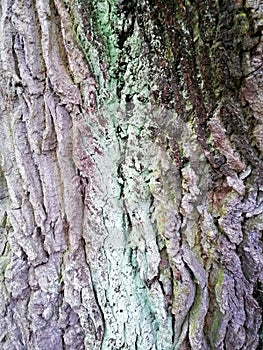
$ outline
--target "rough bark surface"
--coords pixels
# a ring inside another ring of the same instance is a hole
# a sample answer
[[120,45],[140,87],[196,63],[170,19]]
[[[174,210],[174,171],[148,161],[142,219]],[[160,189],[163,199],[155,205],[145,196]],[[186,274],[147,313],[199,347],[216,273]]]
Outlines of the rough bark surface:
[[246,350],[261,349],[261,315],[263,306],[262,259],[263,198],[262,194],[263,106],[263,74],[262,53],[263,1],[198,0],[194,1],[172,0],[117,1],[113,0],[2,0],[0,7],[0,153],[1,159],[0,194],[0,276],[0,347],[4,350],[89,349],[170,350],[241,349]]

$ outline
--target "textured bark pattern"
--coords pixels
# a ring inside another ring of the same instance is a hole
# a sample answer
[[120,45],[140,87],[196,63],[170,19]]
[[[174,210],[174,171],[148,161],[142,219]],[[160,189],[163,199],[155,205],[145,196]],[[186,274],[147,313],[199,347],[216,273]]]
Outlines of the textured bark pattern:
[[196,350],[215,349],[260,349],[261,315],[263,304],[262,267],[263,190],[262,175],[263,125],[262,56],[263,3],[259,1],[171,1],[49,0],[2,0],[0,7],[0,90],[1,169],[0,184],[0,245],[1,257],[0,346],[2,350],[29,349],[107,350],[114,349]]

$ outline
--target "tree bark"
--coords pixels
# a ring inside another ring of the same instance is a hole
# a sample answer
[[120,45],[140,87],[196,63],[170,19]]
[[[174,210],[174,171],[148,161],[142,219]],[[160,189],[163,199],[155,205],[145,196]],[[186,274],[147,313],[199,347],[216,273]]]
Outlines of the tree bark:
[[86,0],[2,0],[0,7],[0,90],[1,169],[0,184],[0,269],[1,273],[0,294],[0,343],[3,350],[42,349],[94,350],[138,349],[172,350],[239,349],[262,349],[261,315],[263,304],[262,269],[262,215],[263,83],[262,46],[263,6],[260,1],[216,0],[177,1],[147,0],[142,1]]

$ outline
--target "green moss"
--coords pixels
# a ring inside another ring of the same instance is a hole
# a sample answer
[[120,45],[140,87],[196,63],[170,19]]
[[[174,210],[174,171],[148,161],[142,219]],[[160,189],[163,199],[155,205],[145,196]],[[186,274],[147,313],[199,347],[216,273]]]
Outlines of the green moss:
[[194,24],[193,29],[194,27],[194,41],[199,41],[200,37],[200,33],[199,22],[198,12],[196,11],[195,10],[193,18]]
[[95,17],[93,19],[95,22],[97,31],[103,42],[103,46],[104,56],[107,60],[109,66],[114,69],[118,61],[119,52],[118,48],[117,39],[114,28],[118,27],[117,26],[117,19],[115,1],[102,0],[98,1],[92,1],[95,13]]
[[227,212],[227,207],[226,209],[225,205],[221,205],[223,206],[220,208],[220,217],[222,217],[226,216]]
[[225,275],[224,269],[219,269],[216,277],[216,287],[221,287],[221,285],[222,285],[224,281]]
[[186,285],[182,285],[175,280],[174,279],[173,292],[173,307],[177,309],[178,309],[178,304],[179,306],[183,295],[184,297],[189,295],[190,294],[189,287]]
[[189,332],[190,336],[198,331],[198,328],[202,327],[202,325],[200,325],[200,319],[199,315],[201,311],[202,301],[202,295],[200,291],[200,288],[197,288],[197,291],[195,296],[195,300],[193,306],[191,307],[190,314],[190,323]]
[[6,228],[8,223],[8,217],[6,212],[3,217],[1,222],[0,223],[0,228]]
[[235,15],[234,22],[235,26],[237,29],[240,35],[240,38],[243,42],[243,38],[245,38],[246,37],[249,30],[250,24],[249,26],[249,21],[246,13],[245,12],[241,12]]
[[163,236],[164,232],[165,232],[165,228],[167,223],[167,219],[164,212],[159,212],[157,216],[157,228],[159,233]]
[[209,338],[211,339],[211,343],[212,349],[216,349],[215,345],[219,339],[220,331],[220,327],[224,319],[224,315],[218,310],[217,309],[214,313],[211,325],[210,324]]
[[[224,319],[224,315],[219,309],[219,307],[215,308],[213,308],[214,311],[212,316],[210,325],[209,326],[209,336],[212,345],[216,343],[219,338],[219,333],[221,324]],[[215,283],[216,281],[215,288],[215,293],[216,293],[214,302],[215,302],[219,305],[221,305],[221,296],[222,292],[221,291],[225,278],[225,273],[223,268],[219,268],[216,275],[214,277]],[[215,349],[214,346],[213,349]]]
[[115,1],[109,1],[105,0],[99,1],[93,1],[79,0],[75,7],[71,7],[71,17],[75,36],[86,58],[92,72],[97,81],[100,98],[103,96],[103,89],[105,89],[105,78],[102,66],[107,66],[108,84],[110,85],[107,89],[113,93],[116,89],[116,71],[119,59],[119,54],[116,31],[117,25],[117,19]]

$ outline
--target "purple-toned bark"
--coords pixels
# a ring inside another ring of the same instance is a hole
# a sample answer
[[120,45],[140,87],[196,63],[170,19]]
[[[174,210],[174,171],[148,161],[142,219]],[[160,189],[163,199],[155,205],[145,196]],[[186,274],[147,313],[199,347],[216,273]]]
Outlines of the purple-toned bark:
[[263,306],[262,267],[263,190],[262,177],[262,156],[263,138],[262,45],[263,5],[258,1],[154,1],[65,0],[35,1],[3,0],[0,6],[0,149],[1,162],[0,183],[0,348],[4,350],[27,349],[107,350],[126,349],[185,350],[232,349],[252,350],[262,348],[261,316]]

